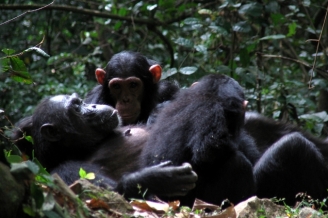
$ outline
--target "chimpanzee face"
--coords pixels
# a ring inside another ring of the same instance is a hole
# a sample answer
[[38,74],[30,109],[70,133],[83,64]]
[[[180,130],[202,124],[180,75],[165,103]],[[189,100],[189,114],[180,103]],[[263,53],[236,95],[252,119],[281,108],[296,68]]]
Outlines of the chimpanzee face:
[[79,136],[77,140],[82,140],[90,136],[95,140],[103,138],[120,124],[120,119],[116,110],[110,106],[106,105],[91,104],[87,104],[75,94],[69,95],[58,95],[42,102],[36,112],[34,116],[39,124],[41,133],[44,137],[50,141],[57,141],[62,138],[66,138],[70,134]]

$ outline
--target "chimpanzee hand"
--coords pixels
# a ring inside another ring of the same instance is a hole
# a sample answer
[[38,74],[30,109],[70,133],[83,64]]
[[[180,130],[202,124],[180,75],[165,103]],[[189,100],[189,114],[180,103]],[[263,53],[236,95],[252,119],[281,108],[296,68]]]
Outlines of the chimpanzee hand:
[[172,166],[171,161],[167,161],[157,165],[145,168],[137,172],[125,175],[119,182],[116,188],[119,193],[124,193],[126,197],[131,197],[135,196],[139,193],[143,194],[146,189],[148,194],[153,194],[161,196],[182,196],[186,195],[189,191],[195,187],[195,183],[197,180],[197,174],[193,171],[191,166],[189,163],[185,163],[181,166]]

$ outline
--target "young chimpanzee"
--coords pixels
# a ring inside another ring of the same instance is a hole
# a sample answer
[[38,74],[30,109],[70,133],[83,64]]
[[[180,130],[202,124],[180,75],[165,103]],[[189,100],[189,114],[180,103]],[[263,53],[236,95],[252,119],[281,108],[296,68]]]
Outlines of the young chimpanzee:
[[254,139],[262,155],[260,159],[256,164],[254,168],[254,173],[257,183],[257,195],[260,197],[272,197],[285,198],[285,203],[292,205],[295,201],[295,195],[301,191],[309,195],[314,199],[322,199],[328,196],[328,170],[327,166],[328,160],[328,143],[305,132],[293,125],[276,121],[253,112],[247,112],[245,118],[245,129]]
[[196,184],[196,188],[192,190],[184,197],[179,198],[182,205],[187,205],[191,206],[195,198],[220,205],[222,201],[227,198],[235,204],[255,194],[255,183],[253,175],[253,164],[258,158],[259,154],[252,140],[243,130],[244,114],[246,103],[243,91],[237,82],[230,78],[223,75],[216,74],[204,77],[199,82],[188,89],[180,91],[172,102],[165,106],[160,113],[150,132],[150,137],[142,154],[143,166],[151,166],[167,160],[172,161],[174,165],[179,165],[185,162],[189,162],[198,175],[198,180]]
[[[248,197],[256,194],[260,197],[272,197],[285,198],[286,203],[291,204],[295,203],[295,195],[300,192],[305,192],[315,198],[322,198],[327,196],[328,180],[328,171],[322,155],[314,144],[305,138],[299,132],[284,135],[275,143],[266,145],[264,139],[271,137],[269,131],[256,142],[264,144],[255,145],[253,138],[247,134],[244,127],[244,118],[246,103],[243,90],[235,80],[223,75],[208,75],[203,78],[195,85],[188,89],[180,91],[174,100],[161,111],[150,132],[150,138],[142,154],[143,166],[150,166],[170,159],[175,166],[185,162],[190,162],[193,168],[199,177],[195,188],[185,196],[180,198],[183,204],[191,205],[195,197],[216,204],[227,198],[235,204]],[[265,131],[267,125],[263,124],[259,131]],[[262,146],[268,146],[267,150],[258,151]]]
[[35,155],[47,170],[53,173],[56,172],[63,178],[66,183],[70,183],[79,178],[77,170],[81,167],[88,171],[96,172],[96,183],[101,179],[100,184],[108,184],[114,186],[114,189],[125,194],[126,197],[135,196],[139,192],[138,185],[144,190],[148,189],[148,193],[157,194],[167,196],[176,195],[183,195],[193,188],[197,179],[197,175],[193,172],[190,164],[184,164],[181,166],[170,166],[168,162],[152,167],[139,168],[139,156],[148,137],[148,132],[142,126],[130,127],[119,127],[120,121],[117,111],[108,105],[86,104],[74,94],[70,96],[66,95],[60,95],[45,99],[38,105],[33,115],[32,128],[32,135],[34,139],[34,143]]
[[93,103],[110,105],[111,106],[118,110],[119,115],[122,117],[123,125],[139,123],[145,123],[152,110],[156,105],[164,100],[159,99],[158,92],[160,91],[164,93],[162,95],[168,94],[169,96],[177,90],[174,89],[170,90],[171,88],[177,86],[172,82],[168,88],[166,83],[162,85],[162,89],[158,90],[159,81],[161,77],[162,69],[155,61],[148,59],[139,53],[130,51],[124,51],[114,55],[108,63],[105,69],[98,68],[95,73],[97,80],[100,85],[96,86],[93,90],[88,93],[85,99],[85,103]]

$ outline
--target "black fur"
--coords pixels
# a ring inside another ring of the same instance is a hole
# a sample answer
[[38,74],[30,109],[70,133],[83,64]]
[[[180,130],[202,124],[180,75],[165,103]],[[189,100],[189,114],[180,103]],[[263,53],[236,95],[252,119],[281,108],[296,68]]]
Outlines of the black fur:
[[222,200],[227,198],[235,204],[255,194],[255,184],[252,170],[253,164],[258,158],[258,153],[252,138],[247,136],[243,130],[244,116],[244,94],[242,89],[236,81],[226,76],[217,74],[206,76],[200,80],[198,84],[177,94],[176,98],[162,110],[150,133],[150,138],[143,152],[143,166],[150,166],[166,160],[172,161],[174,165],[179,165],[184,162],[189,162],[192,166],[199,178],[195,189],[189,192],[187,196],[179,198],[182,204],[191,206],[195,198],[198,198],[211,203],[220,204]]

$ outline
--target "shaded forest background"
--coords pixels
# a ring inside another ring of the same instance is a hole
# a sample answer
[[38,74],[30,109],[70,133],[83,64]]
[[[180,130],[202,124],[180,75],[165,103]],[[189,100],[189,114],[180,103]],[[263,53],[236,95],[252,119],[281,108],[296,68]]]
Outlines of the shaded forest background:
[[316,0],[200,0],[190,1],[184,0],[132,1],[108,0],[80,1],[44,0],[33,1],[19,0],[0,1],[0,89],[0,126],[4,130],[11,125],[8,119],[13,123],[26,116],[31,114],[35,106],[44,96],[77,92],[82,98],[96,83],[94,72],[97,67],[104,67],[113,54],[126,50],[138,51],[162,64],[164,71],[162,79],[177,80],[183,87],[187,87],[201,77],[209,73],[222,73],[235,78],[245,89],[250,111],[257,111],[273,118],[296,123],[317,135],[328,136],[325,124],[328,119],[328,92],[327,88],[328,70],[327,54],[328,42],[328,24],[325,25],[328,1]]

